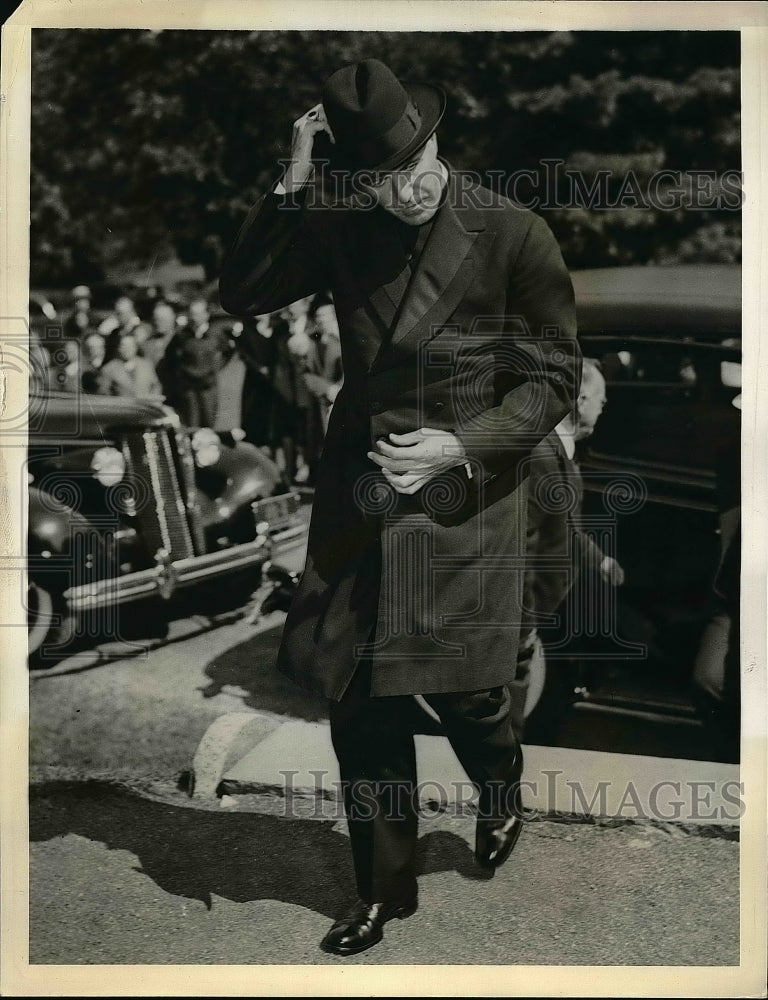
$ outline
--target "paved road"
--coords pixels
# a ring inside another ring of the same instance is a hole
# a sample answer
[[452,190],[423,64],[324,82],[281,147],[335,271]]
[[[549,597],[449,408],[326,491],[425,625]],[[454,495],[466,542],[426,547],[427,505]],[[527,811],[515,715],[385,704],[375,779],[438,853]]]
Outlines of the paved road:
[[[316,944],[348,898],[351,875],[344,823],[280,818],[244,808],[201,810],[93,786],[64,784],[37,788],[32,797],[31,959],[33,963],[241,964],[350,964],[320,952]],[[440,817],[423,821],[421,843],[420,911],[407,922],[387,925],[384,944],[352,960],[352,964],[730,965],[738,963],[737,842],[671,833],[649,826],[604,826],[542,822],[529,824],[511,862],[493,880],[477,879],[472,860],[473,819]]]

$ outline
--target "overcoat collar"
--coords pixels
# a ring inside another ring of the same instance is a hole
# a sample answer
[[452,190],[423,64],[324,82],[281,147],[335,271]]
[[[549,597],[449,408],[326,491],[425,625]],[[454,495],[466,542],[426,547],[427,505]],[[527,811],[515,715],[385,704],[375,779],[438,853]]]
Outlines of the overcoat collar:
[[431,232],[412,276],[407,267],[391,280],[375,289],[368,300],[388,328],[397,319],[390,338],[384,341],[372,367],[382,369],[395,362],[400,355],[417,349],[419,344],[430,337],[455,308],[472,279],[471,252],[478,236],[486,228],[482,212],[472,205],[454,172],[449,173],[447,199],[435,217]]

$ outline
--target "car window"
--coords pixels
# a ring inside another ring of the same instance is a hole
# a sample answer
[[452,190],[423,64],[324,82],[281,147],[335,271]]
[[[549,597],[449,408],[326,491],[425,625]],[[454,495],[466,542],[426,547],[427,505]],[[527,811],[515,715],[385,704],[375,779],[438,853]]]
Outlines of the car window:
[[724,339],[719,343],[644,341],[612,341],[608,338],[583,338],[582,348],[585,355],[599,360],[606,380],[607,405],[585,449],[596,455],[613,456],[623,463],[636,461],[640,466],[653,466],[711,472],[722,449],[732,446],[734,434],[738,435],[738,413],[733,404],[740,387],[740,364],[736,342]]

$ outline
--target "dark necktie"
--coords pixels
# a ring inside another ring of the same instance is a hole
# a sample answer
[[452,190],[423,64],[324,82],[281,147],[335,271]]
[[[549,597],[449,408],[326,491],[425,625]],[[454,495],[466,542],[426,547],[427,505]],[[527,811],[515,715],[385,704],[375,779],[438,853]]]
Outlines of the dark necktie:
[[406,259],[406,266],[411,274],[416,270],[422,252],[431,232],[435,216],[421,226],[409,226],[403,222],[400,234]]
[[400,296],[398,307],[390,328],[390,332],[395,329],[399,320],[408,289],[412,281],[422,253],[431,232],[435,216],[427,222],[419,227],[409,226],[404,223],[400,223],[398,234],[401,240],[405,257],[403,270],[399,278],[397,290]]

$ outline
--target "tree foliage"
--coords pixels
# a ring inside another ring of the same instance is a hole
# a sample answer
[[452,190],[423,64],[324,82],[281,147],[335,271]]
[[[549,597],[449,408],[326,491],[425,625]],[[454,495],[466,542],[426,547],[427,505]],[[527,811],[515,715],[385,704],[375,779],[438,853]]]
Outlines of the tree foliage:
[[[492,172],[490,183],[507,190],[519,170],[542,171],[543,161],[558,162],[553,188],[536,205],[556,232],[570,267],[686,260],[738,260],[740,251],[739,213],[732,204],[708,209],[646,207],[637,201],[658,171],[711,171],[717,176],[740,169],[739,94],[739,40],[737,32],[557,32],[553,33],[233,32],[35,29],[33,37],[31,220],[32,283],[42,285],[97,279],[117,260],[146,267],[175,255],[215,275],[223,251],[251,203],[278,176],[277,160],[288,156],[292,122],[317,100],[322,81],[339,65],[376,54],[403,78],[440,83],[448,93],[448,110],[439,134],[441,151],[455,167]],[[608,204],[574,202],[572,173],[588,188],[609,169]]]

